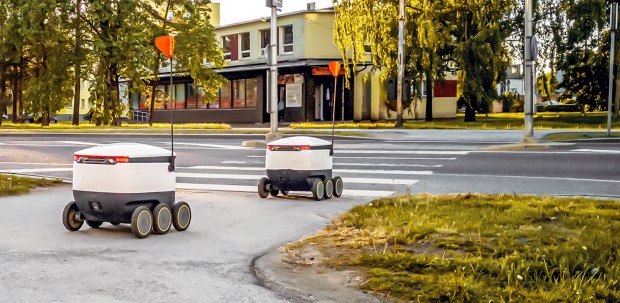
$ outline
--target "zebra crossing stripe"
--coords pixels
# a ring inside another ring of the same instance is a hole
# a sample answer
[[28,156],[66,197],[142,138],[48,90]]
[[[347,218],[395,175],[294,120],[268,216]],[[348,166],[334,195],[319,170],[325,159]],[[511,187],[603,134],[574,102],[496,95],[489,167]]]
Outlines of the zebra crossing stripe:
[[[395,170],[369,170],[347,169],[332,169],[335,174],[343,173],[366,174],[381,174],[410,175],[431,175],[434,173],[431,171],[417,171]],[[177,168],[190,169],[197,169],[220,170],[229,170],[252,171],[265,171],[265,167],[244,167],[222,166],[195,166],[191,167],[179,167]]]
[[[258,180],[265,175],[230,174],[220,174],[198,173],[176,173],[176,178],[193,178],[216,179],[225,179],[248,180]],[[404,179],[388,179],[366,178],[351,178],[347,177],[343,179],[346,183],[365,184],[399,185],[405,185],[410,186],[418,182],[418,180]]]
[[[240,192],[257,193],[257,186],[228,185],[203,184],[187,183],[177,183],[176,187],[177,189],[198,190],[221,191],[229,191]],[[392,191],[381,191],[361,190],[345,189],[343,195],[347,196],[366,197],[383,197],[392,195],[396,192]],[[308,192],[299,192],[299,194],[308,195]],[[298,192],[289,193],[294,195]]]

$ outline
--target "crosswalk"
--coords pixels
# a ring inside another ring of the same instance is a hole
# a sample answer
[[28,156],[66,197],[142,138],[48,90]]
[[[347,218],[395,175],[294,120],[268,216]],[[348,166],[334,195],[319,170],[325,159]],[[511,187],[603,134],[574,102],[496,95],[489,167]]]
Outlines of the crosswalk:
[[[407,192],[424,177],[433,175],[435,170],[471,152],[466,150],[414,150],[392,145],[385,149],[372,148],[368,149],[356,144],[336,144],[333,162],[333,175],[342,177],[344,184],[344,194],[349,196],[370,197],[380,197]],[[242,147],[238,145],[215,143],[175,142],[175,151],[198,154],[205,151],[218,150],[222,153],[235,153],[230,158],[206,158],[188,165],[180,157],[177,161],[176,173],[177,189],[211,191],[246,192],[257,192],[258,181],[265,176],[265,152],[263,148]],[[63,163],[40,165],[33,163],[0,163],[0,173],[9,173],[56,177],[61,177],[68,181],[72,178],[72,163]],[[70,145],[80,148],[102,144],[99,142],[65,141],[38,142],[38,146],[59,145]],[[157,142],[153,145],[169,148],[169,142]]]

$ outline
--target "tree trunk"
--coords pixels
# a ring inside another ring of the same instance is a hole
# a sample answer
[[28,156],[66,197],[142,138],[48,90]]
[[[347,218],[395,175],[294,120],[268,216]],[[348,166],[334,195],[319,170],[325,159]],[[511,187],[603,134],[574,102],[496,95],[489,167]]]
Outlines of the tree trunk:
[[77,13],[75,25],[75,46],[74,57],[76,61],[74,69],[75,69],[75,79],[74,94],[73,111],[72,124],[78,126],[80,119],[79,115],[80,97],[81,93],[80,89],[81,79],[81,64],[80,53],[81,37],[80,22],[79,22],[81,14],[81,0],[76,0],[76,11]]
[[[13,80],[13,84],[12,105],[13,105],[12,112],[12,120],[13,124],[18,122],[18,96],[19,96],[18,92],[19,72],[16,72],[15,76]],[[17,67],[15,71],[18,71]],[[19,102],[20,105],[22,103],[20,102]]]
[[[153,124],[154,106],[157,82],[153,80],[152,85],[152,89],[150,105],[149,112],[149,126],[152,126]],[[167,1],[166,9],[164,13],[164,18],[162,26],[162,32],[165,32],[168,20],[167,17],[171,7],[171,0]],[[160,58],[159,54],[156,50],[154,53],[154,59],[155,65],[153,70],[158,72],[159,74]],[[171,67],[170,77],[172,77],[172,65]]]
[[475,108],[472,106],[471,99],[466,99],[465,105],[466,107],[464,122],[476,122],[476,115]]
[[426,110],[425,121],[432,121],[433,119],[433,91],[432,70],[428,69],[425,76],[426,78]]

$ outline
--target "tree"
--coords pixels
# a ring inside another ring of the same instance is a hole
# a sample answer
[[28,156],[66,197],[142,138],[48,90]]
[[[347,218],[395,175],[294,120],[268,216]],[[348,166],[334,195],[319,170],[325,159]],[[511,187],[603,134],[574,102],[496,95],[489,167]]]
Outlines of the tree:
[[506,0],[494,1],[490,0],[458,1],[454,0],[453,4],[454,18],[454,25],[453,35],[457,40],[454,56],[460,69],[459,74],[459,83],[461,99],[466,104],[465,122],[475,121],[475,111],[479,109],[486,112],[488,106],[493,99],[497,98],[496,84],[504,79],[509,60],[507,50],[504,45],[504,40],[510,35],[510,30],[505,21],[513,4],[513,0]]

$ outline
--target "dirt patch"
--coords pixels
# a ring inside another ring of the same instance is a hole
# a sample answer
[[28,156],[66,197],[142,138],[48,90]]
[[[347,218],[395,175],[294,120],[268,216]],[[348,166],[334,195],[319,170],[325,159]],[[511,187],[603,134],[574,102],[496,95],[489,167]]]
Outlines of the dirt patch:
[[273,290],[280,295],[295,302],[382,302],[378,297],[363,292],[357,287],[363,282],[363,276],[357,271],[336,271],[322,264],[324,257],[316,245],[304,244],[290,248],[280,248],[256,259],[253,265],[256,275],[263,285]]

